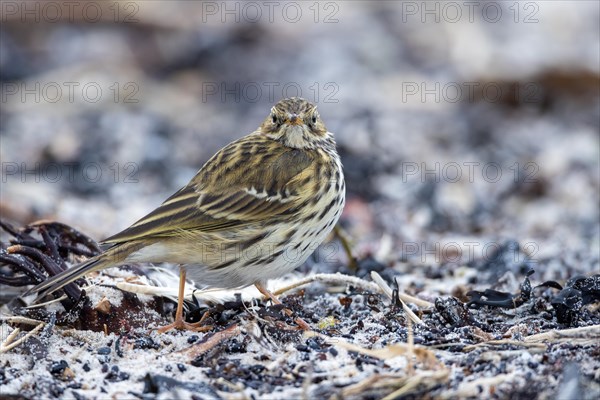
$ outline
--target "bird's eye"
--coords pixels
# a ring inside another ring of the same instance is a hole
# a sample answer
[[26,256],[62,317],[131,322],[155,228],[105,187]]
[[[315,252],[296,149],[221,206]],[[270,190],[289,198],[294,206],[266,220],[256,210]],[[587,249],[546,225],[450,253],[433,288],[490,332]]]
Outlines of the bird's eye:
[[275,124],[276,124],[278,120],[276,115],[274,113],[271,117],[272,119],[272,123]]
[[314,125],[317,121],[317,114],[313,114],[312,118],[312,122]]

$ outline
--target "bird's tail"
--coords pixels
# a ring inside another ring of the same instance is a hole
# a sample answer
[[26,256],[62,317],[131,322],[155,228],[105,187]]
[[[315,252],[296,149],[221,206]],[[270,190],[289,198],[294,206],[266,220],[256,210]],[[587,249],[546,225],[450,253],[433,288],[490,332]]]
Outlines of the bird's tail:
[[131,246],[123,245],[117,245],[98,255],[72,267],[52,277],[32,288],[22,295],[23,298],[37,292],[38,295],[32,304],[36,303],[46,296],[62,288],[72,282],[91,272],[97,271],[114,266],[123,265],[125,258],[135,249]]

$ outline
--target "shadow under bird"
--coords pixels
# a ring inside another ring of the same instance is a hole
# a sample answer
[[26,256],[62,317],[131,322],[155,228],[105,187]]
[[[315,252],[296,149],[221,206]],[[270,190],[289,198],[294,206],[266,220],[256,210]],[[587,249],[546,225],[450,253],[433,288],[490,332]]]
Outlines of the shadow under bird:
[[[257,130],[225,146],[206,162],[189,183],[174,194],[153,211],[123,231],[106,239],[101,243],[108,246],[104,252],[53,277],[29,290],[26,294],[39,293],[36,301],[91,272],[129,263],[149,263],[168,262],[180,265],[179,297],[175,321],[159,330],[198,328],[183,320],[183,296],[186,276],[203,286],[233,289],[253,285],[276,304],[281,302],[264,287],[267,280],[285,275],[303,263],[332,230],[341,215],[345,201],[345,186],[342,167],[333,136],[326,128],[313,104],[301,98],[288,98],[277,103]],[[303,320],[296,319],[301,328],[309,328]]]

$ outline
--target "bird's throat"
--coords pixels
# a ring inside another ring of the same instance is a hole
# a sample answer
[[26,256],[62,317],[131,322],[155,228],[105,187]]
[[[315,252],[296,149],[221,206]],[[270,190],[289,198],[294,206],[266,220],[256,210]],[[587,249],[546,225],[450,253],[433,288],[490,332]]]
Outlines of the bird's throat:
[[306,139],[306,135],[304,135],[304,130],[302,126],[288,126],[285,130],[283,136],[283,140],[286,145],[290,147],[297,148],[302,148],[311,147],[311,143]]

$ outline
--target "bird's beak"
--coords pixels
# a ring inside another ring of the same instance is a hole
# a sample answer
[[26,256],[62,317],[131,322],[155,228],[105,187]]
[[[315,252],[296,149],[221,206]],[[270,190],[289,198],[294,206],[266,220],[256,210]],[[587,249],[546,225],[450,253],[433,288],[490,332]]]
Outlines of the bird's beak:
[[291,125],[294,126],[303,124],[303,121],[299,118],[297,114],[291,114],[289,117],[287,122]]

